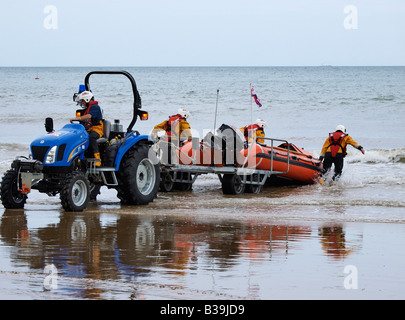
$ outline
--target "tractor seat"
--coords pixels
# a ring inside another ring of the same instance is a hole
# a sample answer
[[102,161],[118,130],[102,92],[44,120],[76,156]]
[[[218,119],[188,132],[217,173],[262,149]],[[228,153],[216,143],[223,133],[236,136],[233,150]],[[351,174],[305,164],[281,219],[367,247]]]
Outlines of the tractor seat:
[[97,139],[97,143],[99,144],[104,143],[108,140],[111,130],[111,122],[107,120],[103,120],[103,136],[101,138]]

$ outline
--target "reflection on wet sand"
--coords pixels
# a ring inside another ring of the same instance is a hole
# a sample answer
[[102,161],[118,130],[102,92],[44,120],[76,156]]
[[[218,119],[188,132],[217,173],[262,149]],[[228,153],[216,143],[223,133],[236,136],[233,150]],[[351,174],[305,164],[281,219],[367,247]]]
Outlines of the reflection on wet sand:
[[348,247],[346,240],[346,235],[342,225],[338,224],[339,225],[330,225],[319,228],[319,235],[323,250],[329,256],[335,259],[341,259],[345,257],[354,251],[354,247]]
[[[42,269],[47,265],[52,263],[56,266],[60,277],[108,280],[139,281],[152,274],[159,274],[176,277],[186,276],[194,270],[205,270],[226,271],[241,263],[271,263],[272,259],[288,256],[292,249],[299,250],[300,243],[306,239],[316,238],[320,241],[323,252],[318,253],[340,259],[354,250],[346,242],[344,229],[341,225],[323,226],[318,229],[318,234],[313,234],[311,226],[281,225],[273,225],[254,222],[211,219],[198,220],[194,218],[174,217],[159,215],[114,215],[114,222],[110,216],[106,224],[101,214],[88,212],[84,214],[61,213],[57,223],[29,229],[25,211],[5,211],[1,219],[0,233],[3,244],[10,247],[10,260],[19,265],[25,265],[32,269]],[[75,296],[86,298],[100,298],[103,292],[95,285],[74,291]]]

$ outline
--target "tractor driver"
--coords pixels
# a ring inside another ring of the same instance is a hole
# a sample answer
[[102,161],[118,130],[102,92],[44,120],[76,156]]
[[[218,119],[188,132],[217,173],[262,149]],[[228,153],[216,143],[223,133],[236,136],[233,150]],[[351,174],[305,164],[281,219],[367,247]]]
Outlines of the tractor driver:
[[80,104],[83,109],[86,109],[84,113],[80,116],[70,119],[70,122],[75,121],[79,121],[86,129],[89,135],[89,149],[93,154],[95,159],[100,160],[95,162],[96,166],[101,166],[101,160],[97,139],[103,136],[103,130],[102,113],[97,101],[94,100],[94,95],[89,91],[84,91],[77,95],[75,101]]

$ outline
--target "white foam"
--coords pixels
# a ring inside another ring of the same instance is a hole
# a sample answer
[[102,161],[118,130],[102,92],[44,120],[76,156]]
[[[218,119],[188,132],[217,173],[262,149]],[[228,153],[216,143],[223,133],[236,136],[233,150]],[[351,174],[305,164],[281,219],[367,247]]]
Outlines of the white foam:
[[397,149],[376,149],[366,150],[364,155],[357,150],[351,149],[353,150],[348,150],[348,154],[345,160],[349,163],[361,162],[364,163],[377,163],[400,162],[404,162],[405,156],[405,148],[399,148]]

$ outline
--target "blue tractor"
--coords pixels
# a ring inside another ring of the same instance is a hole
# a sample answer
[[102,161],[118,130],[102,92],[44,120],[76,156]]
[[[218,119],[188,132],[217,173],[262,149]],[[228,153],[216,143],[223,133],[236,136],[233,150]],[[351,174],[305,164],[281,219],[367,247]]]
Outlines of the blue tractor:
[[[53,119],[47,118],[45,122],[45,126],[47,133],[36,139],[30,145],[31,153],[29,157],[17,157],[13,162],[10,169],[4,174],[1,184],[1,200],[4,207],[8,209],[15,209],[24,208],[29,192],[34,189],[52,196],[59,194],[62,205],[65,211],[83,211],[91,198],[95,199],[100,192],[101,185],[116,189],[118,197],[124,205],[143,205],[152,202],[157,195],[160,179],[160,165],[155,153],[150,146],[154,143],[148,135],[142,135],[132,130],[138,117],[142,120],[147,120],[149,114],[141,109],[141,100],[134,79],[131,74],[125,71],[92,71],[86,75],[84,83],[81,87],[87,91],[91,91],[89,83],[90,76],[96,74],[118,74],[126,76],[131,82],[134,99],[132,120],[124,133],[118,119],[113,126],[107,119],[103,119],[104,129],[104,135],[97,142],[102,156],[101,166],[95,163],[99,161],[86,152],[89,145],[89,135],[82,124],[78,123],[67,124],[59,130],[53,130]],[[83,109],[76,112],[84,112]]]

